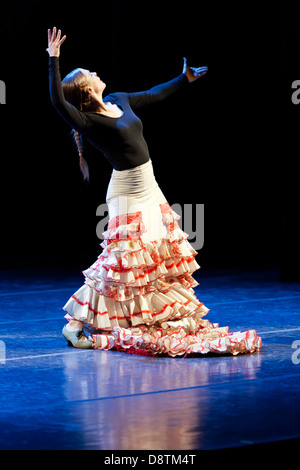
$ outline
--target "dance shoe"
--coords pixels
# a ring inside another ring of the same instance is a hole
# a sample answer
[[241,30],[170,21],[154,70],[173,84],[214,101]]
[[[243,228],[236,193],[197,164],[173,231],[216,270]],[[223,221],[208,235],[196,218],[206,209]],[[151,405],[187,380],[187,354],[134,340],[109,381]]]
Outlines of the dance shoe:
[[67,341],[69,346],[72,346],[78,348],[89,349],[93,348],[93,341],[90,340],[85,334],[83,330],[84,329],[79,330],[75,330],[73,331],[68,329],[67,326],[69,325],[65,325],[62,331],[63,336],[65,337]]

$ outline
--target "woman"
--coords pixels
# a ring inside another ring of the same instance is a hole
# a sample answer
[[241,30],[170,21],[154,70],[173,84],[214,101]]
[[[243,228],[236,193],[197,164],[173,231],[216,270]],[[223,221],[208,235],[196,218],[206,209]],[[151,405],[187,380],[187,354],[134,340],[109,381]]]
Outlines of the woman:
[[48,29],[48,45],[50,78],[50,94],[53,105],[68,124],[72,127],[80,156],[80,166],[84,176],[88,179],[88,167],[83,157],[80,139],[82,135],[104,154],[112,165],[113,170],[107,193],[107,200],[110,220],[105,236],[102,253],[94,264],[84,272],[85,283],[69,300],[64,307],[68,323],[63,329],[63,333],[69,344],[80,348],[113,349],[147,355],[166,354],[174,356],[196,353],[204,354],[210,352],[235,354],[258,351],[261,346],[261,340],[254,330],[229,334],[227,327],[220,328],[203,318],[209,311],[196,297],[192,288],[199,284],[190,276],[199,266],[195,260],[196,253],[187,240],[187,236],[179,227],[177,221],[178,217],[171,209],[155,180],[147,145],[143,137],[141,120],[133,113],[137,108],[163,100],[176,91],[207,73],[207,67],[189,68],[185,58],[182,74],[168,82],[140,93],[116,93],[102,97],[106,86],[96,74],[84,69],[75,69],[61,82],[59,67],[60,46],[67,38],[54,28],[52,32]]

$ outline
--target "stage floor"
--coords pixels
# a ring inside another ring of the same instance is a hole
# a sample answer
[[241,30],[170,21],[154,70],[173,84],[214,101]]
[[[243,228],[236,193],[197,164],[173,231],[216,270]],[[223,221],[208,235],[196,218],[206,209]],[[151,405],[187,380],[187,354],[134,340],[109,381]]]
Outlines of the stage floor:
[[145,357],[110,351],[79,350],[67,346],[60,332],[65,322],[61,308],[69,298],[84,282],[81,272],[47,272],[40,275],[38,271],[4,272],[0,274],[0,391],[0,449],[93,449],[116,450],[173,450],[218,449],[300,438],[300,356],[300,283],[280,283],[278,272],[253,271],[205,272],[204,268],[195,277],[201,284],[196,289],[197,296],[211,310],[206,318],[234,331],[255,328],[263,340],[262,352],[251,355],[198,357],[192,358]]

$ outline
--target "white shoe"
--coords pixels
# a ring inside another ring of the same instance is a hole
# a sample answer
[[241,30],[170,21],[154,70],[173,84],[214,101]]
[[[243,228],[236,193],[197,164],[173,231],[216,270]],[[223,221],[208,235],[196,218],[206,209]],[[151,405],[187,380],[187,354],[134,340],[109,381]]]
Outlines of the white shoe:
[[72,331],[67,328],[66,324],[63,328],[62,332],[63,336],[67,339],[68,345],[78,348],[90,349],[93,348],[93,341],[90,341],[85,334],[83,330],[84,329],[78,330],[76,330]]

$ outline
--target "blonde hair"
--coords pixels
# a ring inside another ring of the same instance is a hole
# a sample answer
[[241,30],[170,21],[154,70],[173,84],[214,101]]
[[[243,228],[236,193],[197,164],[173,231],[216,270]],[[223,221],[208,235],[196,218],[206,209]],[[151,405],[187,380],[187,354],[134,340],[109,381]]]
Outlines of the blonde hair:
[[[80,111],[88,111],[92,108],[93,100],[87,90],[88,85],[87,84],[85,75],[79,67],[68,74],[62,81],[62,85],[64,96],[66,100]],[[89,180],[89,169],[86,161],[83,155],[83,148],[82,137],[80,133],[76,130],[72,129],[72,135],[78,151],[79,157],[79,163],[81,171],[85,180]]]

